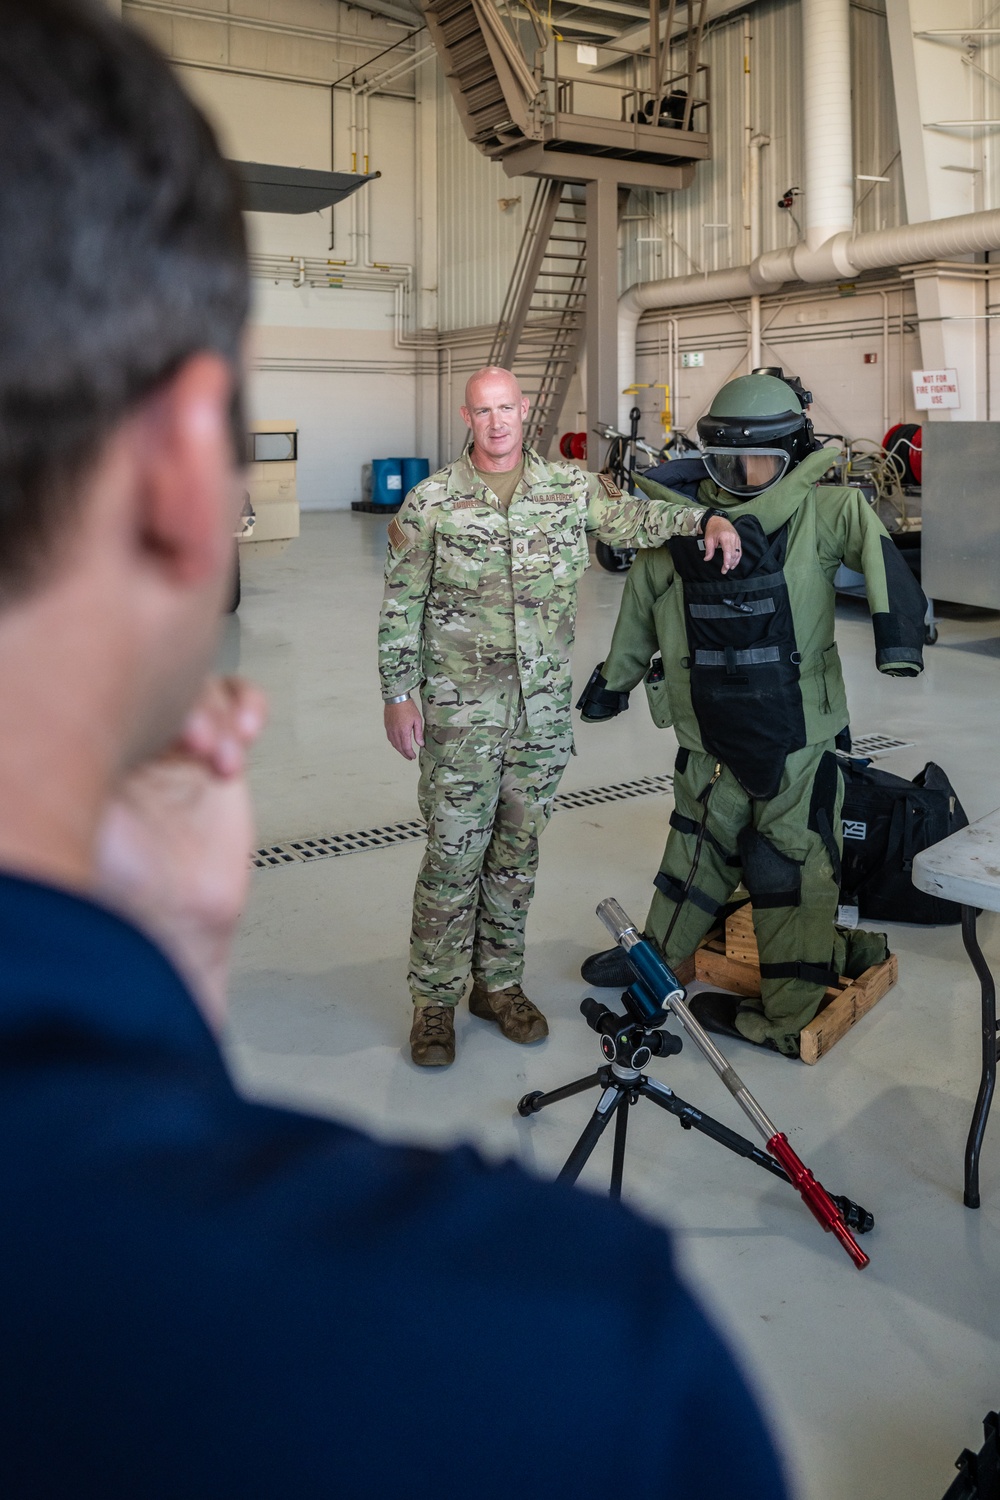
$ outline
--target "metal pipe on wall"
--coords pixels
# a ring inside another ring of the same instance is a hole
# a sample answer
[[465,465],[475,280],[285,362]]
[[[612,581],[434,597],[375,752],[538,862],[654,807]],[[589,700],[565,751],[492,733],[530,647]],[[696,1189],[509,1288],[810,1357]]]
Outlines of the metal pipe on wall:
[[686,276],[632,286],[619,298],[619,389],[635,383],[635,340],[641,312],[657,308],[739,301],[794,281],[816,284],[853,278],[865,270],[889,269],[1000,248],[1000,209],[857,234],[840,233],[812,252],[804,243],[782,250],[763,253],[749,265],[711,273]]
[[[749,197],[750,247],[751,263],[757,259],[760,253],[761,232],[760,225],[760,150],[770,143],[770,138],[763,134],[755,134],[750,141],[749,180],[748,189]],[[751,295],[749,310],[749,369],[753,370],[762,364],[761,341],[761,301],[759,293]]]
[[879,294],[882,302],[882,349],[881,356],[883,365],[882,376],[882,434],[887,433],[889,425],[889,374],[888,367],[889,345],[889,326],[888,295],[886,291],[880,290]]

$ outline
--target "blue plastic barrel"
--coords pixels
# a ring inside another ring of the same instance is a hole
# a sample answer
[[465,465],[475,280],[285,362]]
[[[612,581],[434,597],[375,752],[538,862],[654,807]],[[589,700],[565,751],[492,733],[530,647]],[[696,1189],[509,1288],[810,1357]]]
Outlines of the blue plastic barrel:
[[405,457],[402,461],[402,486],[404,494],[429,477],[429,462],[426,458],[412,457]]
[[372,459],[372,504],[397,507],[402,501],[404,492],[402,473],[402,462],[399,458]]

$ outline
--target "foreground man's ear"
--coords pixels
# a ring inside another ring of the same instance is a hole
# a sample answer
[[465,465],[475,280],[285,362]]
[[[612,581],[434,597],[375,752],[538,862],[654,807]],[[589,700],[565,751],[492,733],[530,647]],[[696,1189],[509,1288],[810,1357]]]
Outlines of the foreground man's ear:
[[138,520],[139,544],[175,584],[197,584],[230,566],[236,502],[235,467],[230,411],[235,375],[230,365],[219,355],[204,352],[189,359],[146,401],[134,427],[140,483]]

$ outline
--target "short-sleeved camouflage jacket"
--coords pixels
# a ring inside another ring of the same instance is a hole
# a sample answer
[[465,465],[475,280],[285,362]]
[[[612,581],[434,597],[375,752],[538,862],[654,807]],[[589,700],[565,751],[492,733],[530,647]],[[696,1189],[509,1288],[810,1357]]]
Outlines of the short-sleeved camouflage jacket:
[[589,561],[588,531],[611,545],[659,546],[673,535],[697,533],[705,513],[703,507],[623,495],[611,482],[566,463],[551,463],[525,448],[523,475],[506,514],[465,455],[411,490],[390,526],[385,588],[379,634],[379,661],[383,699],[420,688],[426,722],[437,725],[471,726],[505,724],[521,692],[530,728],[569,727],[571,691],[570,654],[574,636],[577,584]]

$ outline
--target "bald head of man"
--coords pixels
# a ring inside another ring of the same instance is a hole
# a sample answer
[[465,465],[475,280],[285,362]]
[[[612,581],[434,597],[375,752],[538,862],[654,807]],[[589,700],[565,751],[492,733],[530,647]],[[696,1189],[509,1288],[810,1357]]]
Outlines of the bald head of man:
[[510,371],[494,366],[487,366],[474,373],[468,380],[461,415],[473,434],[471,457],[474,467],[487,472],[504,472],[515,468],[521,460],[524,421],[528,414],[529,402],[522,394],[518,382]]

